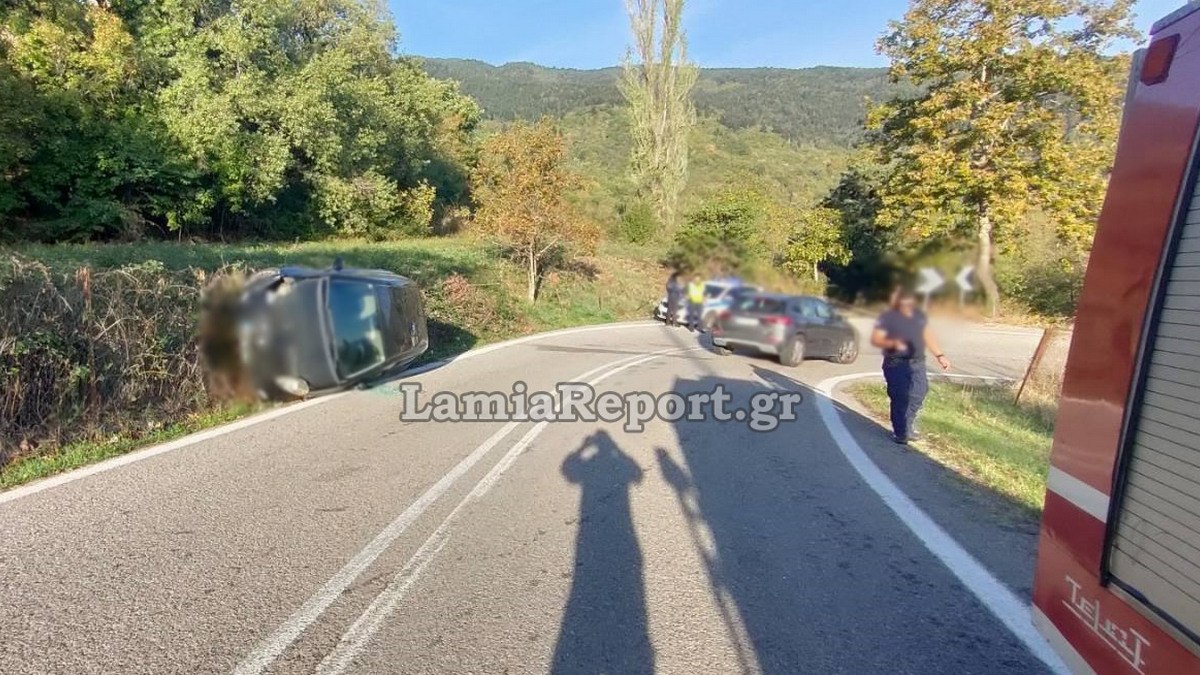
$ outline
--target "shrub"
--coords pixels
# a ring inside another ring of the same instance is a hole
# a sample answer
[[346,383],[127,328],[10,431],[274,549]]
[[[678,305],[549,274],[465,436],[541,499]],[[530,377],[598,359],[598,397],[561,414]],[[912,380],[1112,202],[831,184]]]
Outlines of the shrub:
[[758,195],[745,191],[728,190],[707,201],[699,208],[688,214],[686,223],[675,236],[675,245],[666,261],[671,268],[718,273],[741,273],[762,258],[761,244],[758,234],[758,228],[764,216],[764,209]]
[[1083,284],[1086,261],[1076,256],[1055,257],[1052,251],[1047,254],[1035,248],[1032,252],[999,265],[997,269],[998,281],[1007,297],[1035,313],[1046,316],[1069,317],[1074,315]]
[[635,244],[643,244],[649,241],[657,232],[659,225],[658,221],[651,206],[643,201],[636,201],[631,204],[622,206],[620,210],[620,217],[618,235],[621,240]]
[[159,262],[149,262],[98,272],[83,267],[72,274],[54,274],[42,264],[10,257],[0,267],[0,466],[43,445],[106,438],[119,432],[135,437],[184,419],[208,404],[197,356],[195,329],[203,277],[198,271],[167,272]]

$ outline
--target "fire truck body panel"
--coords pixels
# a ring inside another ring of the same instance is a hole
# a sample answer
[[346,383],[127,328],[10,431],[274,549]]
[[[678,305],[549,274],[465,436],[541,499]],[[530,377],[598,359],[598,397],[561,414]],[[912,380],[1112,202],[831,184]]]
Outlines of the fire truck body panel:
[[1137,57],[1116,158],[1080,301],[1059,409],[1041,534],[1034,597],[1034,620],[1075,671],[1108,673],[1200,673],[1200,421],[1200,190],[1198,186],[1197,132],[1200,120],[1200,6],[1194,2],[1159,25],[1149,47]]

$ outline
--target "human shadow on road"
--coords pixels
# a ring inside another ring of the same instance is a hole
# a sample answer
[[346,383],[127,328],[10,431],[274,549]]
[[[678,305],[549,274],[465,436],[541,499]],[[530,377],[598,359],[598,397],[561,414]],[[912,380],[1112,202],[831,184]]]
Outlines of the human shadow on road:
[[619,448],[608,433],[598,430],[562,462],[561,471],[565,479],[580,486],[581,495],[572,586],[554,653],[552,672],[558,674],[624,673],[653,673],[654,657],[648,632],[643,576],[643,559],[633,526],[630,501],[630,487],[642,480],[643,470]]
[[[714,603],[743,672],[782,673],[815,672],[1043,672],[1041,666],[958,582],[954,576],[896,518],[843,457],[824,426],[814,402],[820,396],[792,378],[753,366],[759,381],[714,376],[676,380],[672,390],[681,394],[712,391],[719,384],[731,395],[734,409],[746,409],[749,397],[770,388],[802,389],[806,400],[797,410],[798,418],[764,434],[735,423],[684,419],[674,423],[678,451],[656,448],[657,462],[664,481],[671,486],[712,589]],[[970,511],[953,515],[952,530],[971,518]],[[927,505],[943,516],[936,494],[927,492]],[[838,405],[840,412],[874,427],[875,423]],[[915,489],[930,490],[923,477],[912,480]],[[980,542],[993,531],[982,529],[972,536]],[[944,500],[953,510],[956,499]],[[894,447],[883,450],[898,455]]]

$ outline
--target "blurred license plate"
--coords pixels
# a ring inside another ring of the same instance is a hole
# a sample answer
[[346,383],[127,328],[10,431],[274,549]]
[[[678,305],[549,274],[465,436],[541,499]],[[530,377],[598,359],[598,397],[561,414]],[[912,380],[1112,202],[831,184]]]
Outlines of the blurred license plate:
[[747,317],[733,317],[732,324],[736,326],[754,326],[758,325],[758,321],[756,319]]

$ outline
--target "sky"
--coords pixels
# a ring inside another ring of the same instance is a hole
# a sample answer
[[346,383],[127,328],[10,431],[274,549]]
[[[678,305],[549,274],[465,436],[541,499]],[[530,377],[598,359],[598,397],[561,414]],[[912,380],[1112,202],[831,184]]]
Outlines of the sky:
[[[626,51],[628,27],[623,0],[387,0],[400,32],[402,52],[413,56],[474,58],[497,65],[522,60],[555,67],[598,68],[617,64]],[[688,0],[685,18],[691,58],[704,67],[808,67],[818,65],[885,66],[887,61],[875,53],[874,43],[891,19],[900,19],[908,5],[908,0]],[[1156,20],[1185,4],[1185,0],[1137,0],[1138,27],[1144,31]]]

